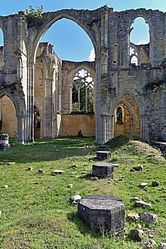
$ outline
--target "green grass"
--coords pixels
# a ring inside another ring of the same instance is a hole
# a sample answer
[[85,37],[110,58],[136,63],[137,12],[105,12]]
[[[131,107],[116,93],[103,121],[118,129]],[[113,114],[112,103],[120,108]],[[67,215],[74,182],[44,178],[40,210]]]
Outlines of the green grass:
[[[166,160],[162,157],[158,151],[146,143],[141,142],[140,139],[133,139],[128,136],[121,136],[113,139],[108,143],[112,151],[112,156],[106,162],[113,162],[119,164],[119,168],[115,168],[114,179],[110,181],[107,179],[102,179],[95,181],[91,181],[91,171],[92,165],[95,160],[95,152],[98,147],[93,138],[59,138],[52,140],[36,140],[35,144],[22,145],[15,143],[15,146],[4,152],[0,152],[0,161],[4,163],[0,167],[0,194],[1,198],[0,207],[2,214],[0,218],[0,248],[6,249],[15,248],[32,248],[36,249],[53,248],[80,248],[93,249],[104,248],[131,249],[142,248],[143,242],[150,240],[149,234],[152,233],[157,244],[165,242],[166,234],[166,215],[165,211],[166,197]],[[149,226],[142,221],[132,222],[126,219],[124,237],[116,239],[112,238],[108,235],[96,235],[79,219],[76,206],[72,206],[69,202],[69,198],[79,190],[81,196],[97,193],[106,193],[113,194],[122,198],[124,202],[126,211],[126,217],[129,212],[151,212],[158,215],[158,222]],[[144,234],[144,241],[142,242],[136,242],[130,239],[129,234],[130,229],[136,228],[140,223]],[[132,199],[135,196],[153,205],[152,210],[135,208]],[[143,165],[144,169],[140,172],[130,172],[130,168],[137,165]],[[65,171],[62,175],[52,176],[51,172],[56,169],[61,169]],[[72,172],[75,171],[71,166],[75,164],[78,165],[77,171],[78,178],[72,177]],[[152,180],[159,180],[161,184],[157,187],[152,187]],[[149,183],[144,192],[139,185],[143,182]],[[44,174],[38,174],[38,169],[44,169]],[[33,166],[33,171],[27,171],[28,166]],[[7,162],[15,162],[15,165],[7,165]],[[87,175],[81,172],[87,168]],[[73,188],[67,188],[72,182]],[[5,190],[4,185],[10,186]],[[11,143],[16,142],[12,139]]]

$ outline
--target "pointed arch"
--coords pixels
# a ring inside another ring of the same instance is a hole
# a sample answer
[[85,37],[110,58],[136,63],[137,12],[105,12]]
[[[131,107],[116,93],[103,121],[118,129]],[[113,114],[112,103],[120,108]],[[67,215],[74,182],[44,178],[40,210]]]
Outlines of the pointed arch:
[[[127,134],[139,136],[141,135],[141,117],[139,107],[135,100],[135,99],[131,94],[127,93],[124,94],[124,95],[115,102],[113,106],[114,118],[114,136],[116,136],[122,134]],[[116,111],[119,106],[120,108],[121,106],[124,117],[122,122],[117,122],[116,115]]]
[[61,11],[47,13],[44,13],[43,17],[44,17],[43,25],[41,27],[38,31],[33,43],[31,45],[33,46],[30,48],[31,52],[31,62],[33,63],[35,62],[36,54],[39,43],[41,39],[48,30],[53,24],[59,20],[64,19],[62,18],[68,19],[76,23],[77,24],[86,32],[90,39],[93,45],[95,52],[96,57],[98,57],[97,43],[96,42],[95,38],[92,33],[88,27],[88,25],[82,21],[81,21],[73,14],[72,10],[65,10]]
[[9,136],[10,137],[16,137],[17,135],[17,121],[16,110],[15,106],[13,102],[7,95],[3,95],[0,99],[0,116],[1,126],[1,130],[3,133],[7,133]]
[[133,57],[136,57],[138,61],[137,65],[146,64],[150,62],[150,27],[148,22],[143,15],[139,14],[141,15],[136,16],[134,20],[130,23],[129,42],[130,52],[129,50],[130,58],[130,63],[133,63]]

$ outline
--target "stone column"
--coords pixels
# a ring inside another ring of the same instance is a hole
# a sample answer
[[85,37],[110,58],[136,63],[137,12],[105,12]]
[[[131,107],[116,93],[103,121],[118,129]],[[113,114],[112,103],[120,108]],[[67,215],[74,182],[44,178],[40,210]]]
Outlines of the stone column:
[[43,137],[47,139],[50,138],[50,139],[54,137],[53,130],[53,98],[52,89],[53,79],[47,79],[49,78],[45,79],[44,78],[45,84],[45,89],[44,106],[44,113],[43,124],[43,128],[44,132]]
[[105,119],[102,120],[102,115],[104,115],[103,111],[103,107],[105,100],[105,96],[104,96],[108,89],[108,26],[109,8],[104,6],[101,12],[101,41],[100,58],[96,59],[97,74],[96,91],[96,139],[97,143],[102,144],[105,140],[106,136],[105,131],[106,133],[105,124]]
[[32,62],[30,63],[28,63],[28,81],[27,88],[26,105],[26,110],[25,127],[25,141],[28,142],[33,142],[34,140],[34,63]]
[[24,127],[25,129],[24,124],[25,120],[23,116],[21,116],[17,115],[17,142],[22,143],[20,144],[24,144],[25,140],[24,131]]

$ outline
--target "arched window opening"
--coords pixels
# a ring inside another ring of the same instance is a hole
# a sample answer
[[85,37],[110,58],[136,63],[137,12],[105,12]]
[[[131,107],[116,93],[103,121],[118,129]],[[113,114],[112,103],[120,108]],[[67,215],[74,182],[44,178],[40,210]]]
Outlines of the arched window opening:
[[4,42],[3,33],[1,29],[0,30],[0,70],[1,72],[4,68],[4,55],[3,57],[4,49]]
[[135,53],[131,55],[130,58],[130,63],[136,65],[134,66],[138,66],[138,58],[137,53],[136,55]]
[[5,133],[6,133],[10,136],[8,137],[16,137],[17,135],[17,120],[15,107],[13,103],[10,98],[6,95],[4,95],[0,100],[0,132]]
[[65,18],[62,18],[54,23],[49,29],[43,37],[41,41],[42,42],[50,42],[54,47],[55,52],[59,58],[63,60],[76,61],[93,61],[94,59],[94,49],[91,40],[85,31],[77,24],[75,22]]
[[140,65],[149,63],[149,56],[150,46],[149,29],[149,25],[146,23],[145,22],[144,18],[140,17],[137,17],[131,27],[130,32],[130,63],[137,65]]
[[123,112],[122,107],[118,106],[120,107],[117,107],[116,112],[116,122],[120,124],[121,123],[122,125],[123,121]]
[[73,79],[72,92],[72,112],[93,112],[93,100],[94,84],[93,80],[89,72],[84,69],[82,69],[76,73]]
[[34,108],[34,136],[37,138],[41,137],[40,136],[40,131],[41,123],[40,114],[37,108],[36,107],[35,105]]

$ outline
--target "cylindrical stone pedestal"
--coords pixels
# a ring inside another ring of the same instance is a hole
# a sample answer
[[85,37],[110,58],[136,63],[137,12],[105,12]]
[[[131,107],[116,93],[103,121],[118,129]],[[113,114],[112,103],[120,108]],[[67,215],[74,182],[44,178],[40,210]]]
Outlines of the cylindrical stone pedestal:
[[103,233],[110,232],[111,234],[118,235],[123,235],[124,233],[125,219],[125,208],[122,200],[121,199],[114,196],[108,195],[89,195],[91,196],[86,196],[82,197],[80,202],[78,206],[78,213],[81,219],[88,224],[91,229],[97,233]]
[[93,163],[92,171],[92,175],[97,177],[100,178],[112,177],[113,179],[114,165],[110,163],[105,163],[99,162],[94,164]]
[[9,138],[8,134],[0,134],[0,150],[6,150],[10,148],[9,139]]

